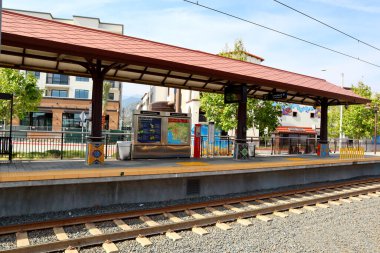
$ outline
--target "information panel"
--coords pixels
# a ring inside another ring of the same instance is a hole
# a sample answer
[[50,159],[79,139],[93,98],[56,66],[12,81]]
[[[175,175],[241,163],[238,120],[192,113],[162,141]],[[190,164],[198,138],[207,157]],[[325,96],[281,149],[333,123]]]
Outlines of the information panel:
[[169,145],[187,145],[189,144],[190,136],[190,119],[172,118],[168,118],[168,136],[167,141]]
[[153,117],[147,117],[143,116],[145,117],[138,117],[138,122],[137,141],[140,143],[160,143],[161,141],[161,118]]

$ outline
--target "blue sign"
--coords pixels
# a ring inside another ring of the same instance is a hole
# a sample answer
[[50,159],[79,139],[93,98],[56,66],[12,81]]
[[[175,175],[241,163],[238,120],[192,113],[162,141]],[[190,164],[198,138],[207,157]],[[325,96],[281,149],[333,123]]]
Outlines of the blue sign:
[[137,141],[140,143],[157,143],[161,142],[161,120],[160,118],[152,117],[139,117],[138,124]]

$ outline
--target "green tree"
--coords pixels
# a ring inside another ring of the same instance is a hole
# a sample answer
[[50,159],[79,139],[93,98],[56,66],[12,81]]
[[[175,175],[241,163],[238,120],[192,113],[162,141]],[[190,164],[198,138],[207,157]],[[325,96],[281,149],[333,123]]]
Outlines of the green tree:
[[[20,119],[22,119],[30,112],[36,111],[39,104],[42,98],[42,91],[38,87],[36,78],[30,74],[26,76],[18,71],[13,69],[1,68],[0,71],[0,93],[10,93],[14,95],[14,116],[16,116]],[[10,105],[9,101],[4,100],[0,100],[0,119],[4,120],[4,123],[10,123]]]
[[[220,94],[202,92],[201,95],[201,108],[205,113],[206,118],[210,121],[215,122],[215,125],[225,131],[231,130],[237,128],[237,112],[238,104],[224,104],[224,95]],[[248,128],[254,126],[259,129],[260,133],[264,133],[264,129],[268,129],[269,133],[274,131],[279,124],[279,120],[278,118],[280,110],[280,105],[276,105],[274,106],[272,101],[264,101],[251,98],[248,98],[247,105],[247,124]],[[234,45],[234,50],[229,50],[228,46],[218,55],[238,60],[247,61],[247,57],[246,50],[243,44],[242,40],[237,40]]]
[[102,115],[105,116],[106,114],[106,110],[108,102],[110,89],[111,89],[112,85],[109,81],[105,81],[103,84],[102,102]]
[[330,106],[328,112],[328,129],[329,137],[332,138],[339,138],[340,134],[340,107],[338,106]]
[[[370,109],[366,108],[366,105],[351,105],[344,111],[343,124],[343,130],[346,136],[357,139],[364,138],[372,138],[374,131],[374,111]],[[371,105],[379,104],[379,100],[372,92],[370,87],[361,82],[359,82],[357,86],[352,87],[353,92],[361,96],[372,100]]]

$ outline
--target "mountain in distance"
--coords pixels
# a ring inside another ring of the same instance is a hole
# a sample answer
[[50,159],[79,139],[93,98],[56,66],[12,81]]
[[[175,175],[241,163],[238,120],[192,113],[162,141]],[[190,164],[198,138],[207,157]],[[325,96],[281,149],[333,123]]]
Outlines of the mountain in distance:
[[140,97],[136,96],[130,96],[126,97],[123,97],[122,102],[122,116],[123,126],[131,126],[132,124],[132,118],[133,110],[135,110],[137,105],[141,99]]
[[126,97],[123,97],[122,100],[122,108],[124,108],[131,104],[135,104],[140,101],[141,98],[137,96],[130,96]]

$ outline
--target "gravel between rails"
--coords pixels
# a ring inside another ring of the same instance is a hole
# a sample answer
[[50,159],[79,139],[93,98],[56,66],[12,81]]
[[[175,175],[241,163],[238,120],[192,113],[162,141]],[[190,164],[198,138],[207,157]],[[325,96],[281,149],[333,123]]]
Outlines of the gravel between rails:
[[90,232],[86,228],[84,224],[83,225],[81,224],[82,225],[77,225],[64,227],[64,230],[67,234],[69,238],[76,238],[88,236],[91,236]]
[[263,222],[256,219],[248,219],[254,224],[249,227],[242,226],[235,222],[228,224],[233,228],[225,232],[213,226],[205,228],[211,233],[202,237],[189,231],[178,232],[183,238],[178,241],[174,242],[162,235],[150,237],[153,245],[144,248],[133,240],[116,243],[121,252],[212,252],[287,252],[369,252],[373,253],[380,252],[380,198],[372,198],[349,204],[344,204],[340,206],[331,206],[327,209],[318,208],[315,212],[307,211],[300,215],[292,214],[287,218],[276,217],[270,222]]
[[14,234],[7,234],[9,235],[4,235],[0,236],[0,251],[3,250],[7,250],[16,248],[16,235]]
[[28,236],[30,244],[33,245],[58,241],[58,240],[55,234],[54,233],[53,229],[44,229],[42,230],[37,230],[28,232]]
[[107,221],[103,222],[99,222],[95,223],[96,227],[103,233],[105,234],[109,233],[113,233],[123,231],[112,221]]

